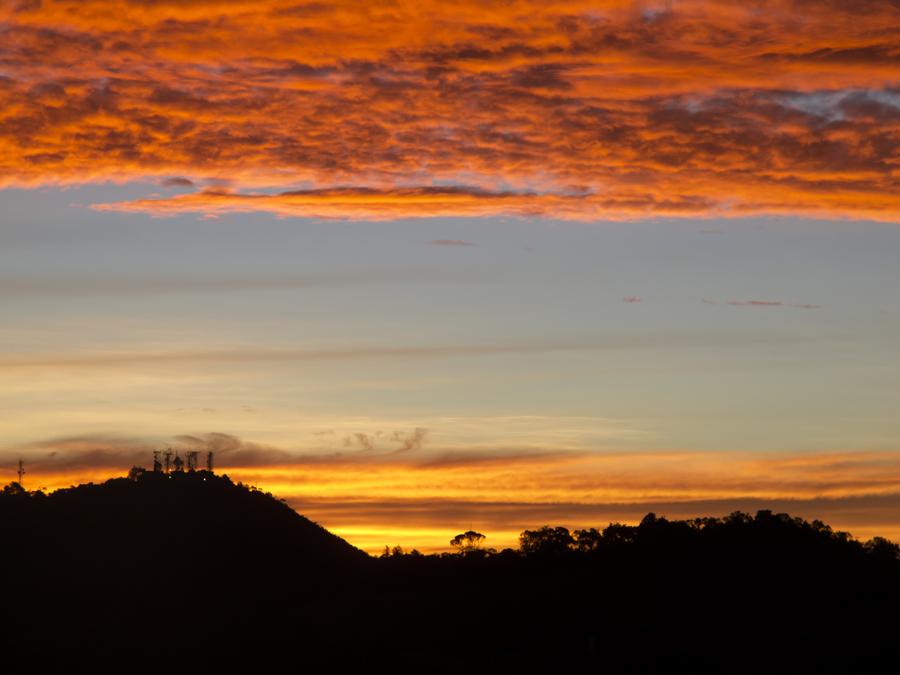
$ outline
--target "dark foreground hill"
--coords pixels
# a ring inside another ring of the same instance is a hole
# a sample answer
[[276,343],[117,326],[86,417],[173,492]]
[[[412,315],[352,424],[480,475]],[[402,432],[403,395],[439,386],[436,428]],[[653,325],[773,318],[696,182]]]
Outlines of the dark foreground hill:
[[0,539],[2,546],[6,638],[32,644],[44,669],[57,660],[63,666],[78,661],[121,663],[120,658],[135,653],[140,655],[136,664],[181,655],[168,669],[200,660],[201,665],[223,648],[235,653],[258,639],[268,639],[261,629],[268,624],[303,625],[319,607],[327,605],[334,588],[370,560],[366,554],[303,517],[273,496],[205,471],[168,474],[151,473],[65,489],[46,495],[7,488],[0,498]]
[[766,512],[684,522],[648,516],[638,527],[614,525],[601,531],[549,528],[523,533],[521,550],[437,556],[400,555],[371,559],[270,496],[205,472],[120,479],[42,495],[9,488],[0,497],[0,534],[2,543],[4,660],[10,672],[485,673],[765,673],[878,672],[889,668],[899,627],[900,563],[897,547],[881,539],[862,544],[823,525]]

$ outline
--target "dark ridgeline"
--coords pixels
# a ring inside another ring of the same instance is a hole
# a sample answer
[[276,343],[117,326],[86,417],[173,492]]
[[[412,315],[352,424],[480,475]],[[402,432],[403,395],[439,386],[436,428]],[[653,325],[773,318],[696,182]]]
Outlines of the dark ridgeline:
[[[894,656],[900,603],[899,547],[882,539],[861,544],[817,521],[811,523],[766,511],[689,521],[669,521],[649,514],[639,526],[612,525],[601,531],[546,528],[523,533],[519,551],[482,549],[483,535],[470,530],[453,539],[458,553],[433,556],[395,552],[373,559],[298,514],[276,498],[208,471],[172,469],[178,464],[156,457],[155,471],[132,470],[129,477],[42,494],[11,484],[0,495],[0,531],[2,535],[4,663],[26,662],[23,672],[472,673],[869,673]],[[196,457],[188,456],[187,469],[196,468]]]

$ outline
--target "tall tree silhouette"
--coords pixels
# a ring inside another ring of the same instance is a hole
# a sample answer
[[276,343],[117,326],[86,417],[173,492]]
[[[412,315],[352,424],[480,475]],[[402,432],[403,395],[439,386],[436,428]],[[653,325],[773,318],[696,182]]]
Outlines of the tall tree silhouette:
[[450,545],[457,549],[462,553],[470,553],[480,548],[487,536],[472,530],[469,530],[463,533],[458,534],[450,540]]

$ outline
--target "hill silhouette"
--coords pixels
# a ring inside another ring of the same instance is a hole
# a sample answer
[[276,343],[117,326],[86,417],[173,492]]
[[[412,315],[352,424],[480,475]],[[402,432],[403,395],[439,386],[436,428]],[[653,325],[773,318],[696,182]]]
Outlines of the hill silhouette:
[[265,493],[206,471],[168,474],[146,473],[43,495],[9,485],[0,495],[6,659],[22,658],[28,672],[124,672],[253,672],[544,673],[567,672],[618,673],[741,673],[878,672],[898,631],[896,608],[900,599],[900,548],[882,538],[862,543],[821,523],[768,512],[674,522],[650,514],[639,524],[576,531],[551,526],[522,533],[520,549],[496,552],[482,547],[482,535],[469,531],[454,539],[459,553],[428,556],[394,550],[379,558],[369,557]]
[[167,557],[177,551],[179,564],[203,570],[227,560],[229,565],[249,566],[286,564],[319,567],[354,561],[367,557],[361,551],[302,516],[270,494],[230,482],[230,478],[205,471],[169,473],[136,472],[134,476],[59,490],[45,496],[39,493],[31,498],[0,499],[0,531],[5,540],[21,543],[15,550],[39,563],[45,553],[57,556],[64,552],[105,561],[114,559],[133,565],[151,566],[172,561]]
[[[138,648],[144,657],[181,654],[180,662],[196,668],[217,655],[208,648],[213,638],[225,644],[234,639],[236,647],[255,640],[256,610],[289,590],[301,595],[296,611],[311,603],[319,606],[340,577],[369,560],[366,554],[298,514],[274,496],[205,471],[163,474],[152,472],[59,490],[49,495],[28,493],[13,483],[0,496],[0,526],[7,607],[15,609],[7,615],[6,638],[33,644],[33,649],[47,658],[42,667],[52,669],[55,658],[61,671],[74,660],[120,663],[115,654],[125,655]],[[266,621],[276,615],[268,608]]]

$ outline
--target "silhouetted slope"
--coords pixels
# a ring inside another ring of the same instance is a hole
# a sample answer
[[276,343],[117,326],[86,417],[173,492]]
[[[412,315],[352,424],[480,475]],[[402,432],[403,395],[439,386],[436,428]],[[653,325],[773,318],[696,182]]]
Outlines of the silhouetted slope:
[[365,554],[302,516],[269,494],[233,483],[227,478],[204,472],[159,474],[147,473],[136,479],[114,479],[101,484],[88,484],[28,498],[0,500],[0,531],[7,542],[16,544],[11,551],[39,561],[45,553],[54,558],[69,557],[74,561],[106,561],[136,568],[162,564],[177,564],[186,585],[199,580],[197,576],[217,567],[251,566],[292,564],[307,567],[325,567],[364,559]]
[[273,496],[206,472],[163,474],[147,473],[135,480],[123,478],[60,490],[49,495],[7,494],[0,496],[0,537],[3,543],[2,561],[8,606],[17,608],[3,635],[35,643],[45,658],[63,665],[79,658],[97,660],[139,647],[144,659],[178,652],[183,658],[214,657],[204,646],[252,643],[257,626],[275,623],[290,604],[300,613],[306,605],[321,605],[340,584],[340,579],[371,559],[362,552],[302,516]]

